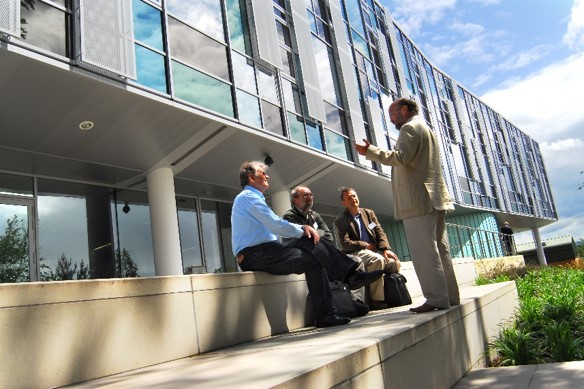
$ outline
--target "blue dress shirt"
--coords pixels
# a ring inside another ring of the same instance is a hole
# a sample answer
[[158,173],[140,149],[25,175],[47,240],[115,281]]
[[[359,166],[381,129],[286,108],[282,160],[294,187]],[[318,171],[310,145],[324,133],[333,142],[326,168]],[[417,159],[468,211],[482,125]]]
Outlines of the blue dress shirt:
[[301,237],[304,232],[301,226],[287,221],[275,214],[265,201],[265,196],[258,190],[248,185],[236,196],[233,204],[231,217],[232,235],[232,246],[233,254],[235,255],[245,248],[272,241],[276,241],[279,236],[295,238]]

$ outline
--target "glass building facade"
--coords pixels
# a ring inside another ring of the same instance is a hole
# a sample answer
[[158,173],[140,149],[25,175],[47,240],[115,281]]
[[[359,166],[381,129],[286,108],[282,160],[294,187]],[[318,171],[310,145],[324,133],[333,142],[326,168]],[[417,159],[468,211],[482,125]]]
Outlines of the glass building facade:
[[[231,162],[260,157],[276,146],[285,160],[287,178],[277,189],[288,190],[295,184],[309,183],[317,195],[315,208],[330,223],[342,209],[332,185],[354,185],[362,198],[375,198],[373,181],[390,185],[390,169],[367,161],[353,150],[352,140],[366,139],[389,150],[399,136],[387,113],[390,103],[397,97],[412,97],[420,106],[420,113],[440,140],[446,183],[458,209],[448,220],[453,256],[483,258],[503,255],[497,229],[503,219],[511,219],[516,230],[537,228],[556,221],[557,215],[542,156],[536,142],[431,63],[399,27],[388,10],[374,0],[2,0],[0,15],[0,96],[11,103],[0,110],[7,120],[0,124],[0,264],[0,282],[164,275],[160,265],[164,261],[179,261],[184,274],[238,271],[230,246],[230,208],[238,183],[221,178],[227,175],[236,176],[237,165]],[[173,170],[176,222],[181,258],[156,259],[157,229],[152,227],[152,191],[157,190],[146,181],[150,172],[161,167]],[[402,224],[391,217],[391,198],[383,198],[376,209],[396,250],[405,261],[410,257]],[[65,123],[95,116],[107,118],[105,135],[87,141],[64,132]],[[366,177],[359,185],[344,181],[348,177],[339,170],[355,172]],[[292,166],[313,159],[318,163],[300,173]],[[52,87],[54,78],[71,87]]]

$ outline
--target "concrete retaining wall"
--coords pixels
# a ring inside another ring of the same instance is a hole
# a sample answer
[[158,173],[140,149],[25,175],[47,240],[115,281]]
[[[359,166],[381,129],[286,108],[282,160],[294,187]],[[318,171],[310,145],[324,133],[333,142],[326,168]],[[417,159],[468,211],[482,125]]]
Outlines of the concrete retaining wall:
[[[272,276],[262,273],[239,273],[124,279],[74,281],[42,283],[0,284],[0,360],[0,388],[46,388],[84,381],[190,356],[304,327],[304,310],[307,291],[304,276]],[[469,285],[477,275],[473,260],[456,260],[456,271],[460,285]],[[402,267],[412,298],[422,294],[411,263],[405,262]]]

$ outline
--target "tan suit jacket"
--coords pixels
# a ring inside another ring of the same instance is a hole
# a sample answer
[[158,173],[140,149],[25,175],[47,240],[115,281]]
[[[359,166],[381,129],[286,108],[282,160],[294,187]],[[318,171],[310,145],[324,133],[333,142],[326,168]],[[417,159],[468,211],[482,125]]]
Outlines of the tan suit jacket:
[[416,115],[401,127],[398,139],[393,150],[384,150],[372,145],[367,149],[366,158],[383,164],[392,166],[392,188],[394,196],[394,215],[397,220],[420,216],[431,213],[433,209],[450,211],[454,209],[452,201],[448,193],[443,176],[439,145],[437,139],[421,117]]

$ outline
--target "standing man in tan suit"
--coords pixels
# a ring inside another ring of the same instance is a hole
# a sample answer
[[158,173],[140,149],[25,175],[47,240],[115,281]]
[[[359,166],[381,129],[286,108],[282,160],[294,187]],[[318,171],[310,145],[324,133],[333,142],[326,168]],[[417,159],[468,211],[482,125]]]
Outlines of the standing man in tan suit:
[[394,208],[395,218],[403,220],[412,261],[426,300],[421,306],[409,309],[416,313],[429,312],[438,309],[446,309],[451,306],[460,304],[459,290],[448,245],[445,222],[445,212],[455,210],[442,174],[439,145],[438,141],[422,117],[418,116],[419,108],[415,101],[403,97],[394,101],[389,108],[390,120],[400,132],[393,150],[382,150],[365,140],[363,145],[355,143],[357,151],[368,159],[392,166],[392,189],[394,197]]

